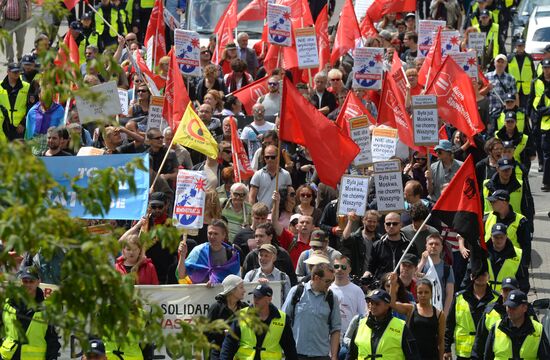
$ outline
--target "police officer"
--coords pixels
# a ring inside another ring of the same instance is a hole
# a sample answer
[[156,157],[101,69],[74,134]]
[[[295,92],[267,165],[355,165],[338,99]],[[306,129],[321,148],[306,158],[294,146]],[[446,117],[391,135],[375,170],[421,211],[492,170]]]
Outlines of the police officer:
[[20,77],[21,71],[20,65],[16,63],[10,63],[8,66],[8,73],[0,85],[0,108],[3,120],[1,124],[0,138],[11,140],[18,138],[23,138],[25,130],[25,119],[28,109],[28,98],[30,86],[28,82],[22,81]]
[[479,19],[479,23],[473,26],[479,31],[486,34],[486,39],[485,46],[489,53],[489,57],[494,60],[498,54],[507,54],[504,45],[504,40],[500,35],[498,23],[494,21],[491,17],[491,12],[486,9],[480,11]]
[[[17,275],[29,296],[34,299],[36,303],[36,307],[31,307],[22,300],[6,299],[3,309],[2,316],[3,327],[2,332],[4,335],[0,349],[0,358],[7,360],[46,359],[46,360],[57,359],[60,346],[55,328],[44,321],[43,313],[44,307],[44,292],[39,287],[40,281],[38,269],[32,265],[24,265]],[[23,330],[24,336],[19,332]]]
[[371,291],[366,298],[368,303],[369,315],[367,317],[360,319],[356,332],[352,335],[350,343],[350,350],[345,360],[372,359],[378,358],[397,359],[420,359],[418,352],[416,341],[404,321],[393,316],[391,306],[390,308],[391,299],[390,294],[381,289]]
[[[119,18],[121,16],[117,7],[108,0],[101,0],[100,6],[99,6],[95,15],[95,22],[96,30],[99,35],[99,48],[101,53],[106,47],[117,43],[117,34],[127,34],[126,24]],[[111,27],[105,23],[108,22],[111,26]]]
[[495,136],[503,141],[511,141],[514,145],[515,149],[514,150],[513,158],[517,163],[521,163],[526,169],[530,168],[531,161],[535,159],[536,154],[533,142],[529,136],[518,129],[518,114],[525,120],[523,113],[512,111],[505,111],[504,118],[505,123],[503,127],[495,133]]
[[489,333],[485,347],[484,360],[503,359],[550,359],[550,346],[542,324],[539,322],[530,318],[527,313],[528,309],[528,304],[527,295],[519,290],[512,290],[504,304],[506,307],[506,316],[501,320],[494,324]]
[[[515,52],[508,58],[508,67],[507,72],[515,78],[517,82],[517,91],[519,95],[520,107],[525,108],[527,105],[527,101],[530,94],[532,81],[536,76],[534,61],[531,55],[525,52],[525,40],[522,38],[518,38],[515,43]],[[518,122],[518,128],[519,126],[519,120]]]
[[546,59],[540,62],[543,69],[542,74],[532,82],[531,91],[532,103],[532,109],[531,117],[534,123],[533,128],[536,129],[540,129],[540,143],[544,158],[543,183],[541,190],[545,192],[550,191],[550,161],[547,160],[550,159],[550,59]]
[[516,122],[519,132],[530,134],[530,128],[528,123],[526,123],[524,108],[518,107],[516,104],[516,97],[513,93],[508,93],[503,97],[504,103],[504,108],[497,120],[497,125],[496,129],[497,131],[503,128],[505,124],[505,114],[511,111],[515,113],[517,122]]
[[89,348],[84,355],[83,354],[82,360],[107,360],[106,352],[104,343],[101,340],[97,339],[91,339],[89,342]]
[[[234,334],[228,333],[225,338],[222,346],[220,358],[222,360],[240,359],[244,360],[281,359],[284,351],[285,358],[293,360],[298,359],[296,348],[289,317],[282,311],[272,304],[273,289],[266,284],[260,284],[253,290],[253,307],[241,310],[241,315],[239,320],[234,321],[231,327]],[[255,331],[253,327],[249,324],[250,319],[245,316],[255,310],[260,320],[267,326],[268,330],[262,333]]]
[[79,44],[79,52],[81,55],[81,59],[84,59],[85,50],[88,45],[93,45],[98,47],[99,43],[99,35],[95,29],[95,27],[93,24],[93,18],[91,13],[88,12],[83,14],[80,20],[82,24],[82,34],[85,39],[84,43]]
[[536,70],[536,76],[538,76],[542,75],[543,72],[542,61],[546,59],[550,59],[550,44],[549,44],[545,46],[543,53],[543,58],[539,63]]

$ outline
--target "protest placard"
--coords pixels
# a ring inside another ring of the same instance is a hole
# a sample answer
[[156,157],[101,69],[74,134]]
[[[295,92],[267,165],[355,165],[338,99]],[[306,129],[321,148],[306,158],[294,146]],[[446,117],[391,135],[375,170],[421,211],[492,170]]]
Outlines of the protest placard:
[[360,150],[359,154],[356,157],[353,162],[353,165],[357,167],[363,167],[372,163],[371,150],[371,134],[369,129],[370,123],[367,116],[360,116],[349,120],[349,126],[350,136],[355,143],[359,146]]
[[438,28],[446,26],[446,22],[441,20],[420,20],[418,26],[419,30],[418,35],[418,57],[425,57],[429,51],[433,41],[434,37],[434,32],[437,32]]
[[304,28],[300,28],[295,30],[295,37],[297,54],[298,64],[298,68],[318,68],[319,64],[319,60],[316,35],[314,27],[308,27]]
[[384,58],[384,49],[380,48],[356,48],[354,51],[353,82],[353,88],[372,89],[381,89],[382,81]]
[[[148,203],[149,185],[149,153],[143,154],[121,154],[105,156],[83,156],[73,157],[69,156],[59,157],[45,157],[41,158],[52,178],[63,188],[67,191],[66,196],[57,189],[52,190],[48,195],[52,201],[68,209],[72,217],[87,219],[137,220],[142,218],[146,213]],[[134,178],[136,189],[135,193],[131,191],[130,186],[126,183],[119,184],[119,191],[116,198],[113,195],[109,211],[103,215],[90,215],[86,209],[78,200],[76,195],[71,186],[71,180],[78,176],[77,185],[84,188],[88,187],[88,179],[94,176],[94,171],[110,168],[124,168],[128,163],[136,158],[140,158],[146,170],[135,169]]]
[[371,153],[372,161],[375,162],[380,161],[384,161],[395,155],[396,148],[398,139],[398,135],[397,130],[392,128],[386,127],[377,127],[372,131]]
[[362,176],[344,175],[341,179],[337,215],[346,215],[350,212],[355,212],[359,217],[364,215],[367,203],[368,181],[368,177]]
[[476,50],[470,50],[466,52],[457,52],[453,51],[448,53],[458,65],[462,67],[464,71],[468,74],[469,77],[477,81],[478,73],[478,66],[477,55]]
[[378,211],[383,212],[398,211],[404,209],[404,203],[402,179],[401,165],[399,160],[387,161],[374,163],[374,174],[373,179],[375,183],[377,207]]
[[478,53],[482,53],[484,50],[486,39],[486,33],[482,32],[472,32],[468,34],[468,48],[476,50]]
[[[441,32],[441,43],[442,57],[445,58],[449,52],[453,51],[457,52],[460,51],[460,33],[455,30],[447,30]],[[433,38],[435,38],[437,32],[433,32]]]
[[438,131],[438,123],[437,100],[436,95],[420,95],[412,97],[413,115],[414,141],[415,145],[420,146],[428,146],[438,144],[439,140]]
[[357,19],[358,22],[360,23],[363,17],[366,16],[366,13],[369,8],[374,2],[374,0],[355,0],[354,3],[354,9]]
[[164,96],[151,96],[151,99],[149,109],[147,126],[147,130],[154,128],[160,129],[162,132],[167,126],[167,122],[163,118],[162,113],[164,100]]
[[200,65],[200,41],[199,34],[193,31],[190,31],[179,29],[174,30],[174,40],[176,57],[180,70],[184,75],[191,76],[202,76],[202,69]]
[[129,105],[128,90],[119,88],[118,91],[121,109],[121,114],[127,116],[128,114]]
[[89,88],[90,91],[98,95],[100,99],[85,99],[79,96],[75,96],[76,103],[81,123],[98,120],[98,119],[110,116],[121,114],[122,110],[116,81],[115,80],[93,86]]
[[178,228],[191,229],[202,229],[204,218],[206,177],[203,171],[194,171],[179,169],[177,177],[176,190],[173,217]]
[[268,38],[268,42],[275,45],[284,46],[291,46],[292,42],[291,25],[291,11],[290,7],[282,5],[268,3],[267,8],[267,20]]

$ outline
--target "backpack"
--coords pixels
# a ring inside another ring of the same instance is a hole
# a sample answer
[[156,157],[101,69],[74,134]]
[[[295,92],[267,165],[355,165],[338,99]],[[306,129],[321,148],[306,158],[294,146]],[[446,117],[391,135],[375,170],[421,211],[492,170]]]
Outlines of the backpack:
[[[292,313],[290,320],[291,322],[291,326],[294,322],[295,314],[295,310],[296,304],[300,301],[304,291],[305,287],[304,283],[299,283],[297,286],[295,293],[294,293],[291,301]],[[329,324],[331,320],[331,315],[333,310],[334,304],[334,297],[333,293],[329,288],[325,296],[325,300],[328,303],[330,311],[329,316]]]

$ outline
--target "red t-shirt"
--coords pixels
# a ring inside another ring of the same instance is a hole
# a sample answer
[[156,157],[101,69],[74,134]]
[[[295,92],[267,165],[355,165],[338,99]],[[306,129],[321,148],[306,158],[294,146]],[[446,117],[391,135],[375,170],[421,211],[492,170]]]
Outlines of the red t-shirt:
[[294,239],[294,235],[285,228],[282,233],[278,236],[279,245],[288,251],[295,270],[296,269],[299,257],[302,252],[306,250],[310,249],[310,245],[298,240],[289,252],[289,248],[292,243]]

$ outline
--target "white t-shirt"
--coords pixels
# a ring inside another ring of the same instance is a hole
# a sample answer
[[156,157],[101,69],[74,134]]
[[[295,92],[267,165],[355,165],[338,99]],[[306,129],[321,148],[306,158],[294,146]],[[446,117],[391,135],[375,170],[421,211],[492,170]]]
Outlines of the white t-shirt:
[[342,341],[346,331],[353,317],[359,314],[364,315],[366,314],[366,306],[365,295],[362,289],[358,286],[350,282],[350,283],[344,286],[339,286],[334,283],[329,287],[332,291],[335,297],[337,297],[340,305],[341,323],[341,337],[340,341]]
[[252,161],[254,154],[261,146],[261,142],[259,141],[255,131],[250,127],[253,126],[260,135],[264,135],[267,131],[275,129],[275,124],[267,121],[262,125],[256,125],[254,122],[249,125],[251,126],[245,126],[242,131],[240,138],[245,141],[248,147],[249,160]]

